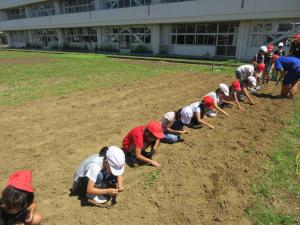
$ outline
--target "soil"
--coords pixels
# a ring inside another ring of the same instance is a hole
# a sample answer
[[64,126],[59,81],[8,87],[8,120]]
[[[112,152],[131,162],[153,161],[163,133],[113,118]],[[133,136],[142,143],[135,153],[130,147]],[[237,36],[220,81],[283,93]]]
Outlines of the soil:
[[0,58],[0,65],[3,64],[40,64],[56,62],[59,60],[55,59],[46,57],[42,56],[44,57],[34,58],[35,59],[31,58]]
[[9,174],[15,170],[25,168],[33,170],[36,197],[39,208],[45,218],[43,224],[86,224],[120,224],[124,225],[157,224],[196,224],[211,225],[215,224],[236,225],[247,225],[252,223],[246,217],[245,210],[251,206],[251,182],[256,175],[264,172],[264,162],[268,160],[268,152],[293,109],[293,101],[275,98],[280,89],[270,82],[259,97],[254,97],[255,105],[243,104],[247,112],[241,112],[234,108],[225,110],[230,113],[230,118],[220,116],[206,119],[217,128],[212,130],[205,127],[195,130],[190,129],[190,134],[184,135],[185,142],[172,145],[161,144],[155,159],[161,163],[161,169],[152,176],[156,168],[149,166],[143,166],[132,168],[126,167],[125,180],[125,191],[118,196],[116,205],[106,208],[84,205],[75,197],[69,196],[73,175],[80,162],[88,156],[98,152],[102,146],[113,145],[120,146],[123,137],[134,126],[145,124],[152,119],[159,120],[164,113],[200,100],[201,96],[216,89],[218,82],[230,83],[234,77],[192,73],[161,76],[118,87],[81,92],[76,94],[35,101],[19,106],[0,106],[0,141],[0,185],[3,187]]

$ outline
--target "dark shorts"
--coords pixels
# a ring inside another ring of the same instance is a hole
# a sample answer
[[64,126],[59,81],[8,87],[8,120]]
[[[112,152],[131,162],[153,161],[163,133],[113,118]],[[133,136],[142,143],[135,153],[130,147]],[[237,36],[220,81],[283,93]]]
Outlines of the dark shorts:
[[264,73],[265,72],[266,73],[270,73],[272,65],[271,62],[270,64],[266,64],[265,67]]
[[300,79],[300,72],[287,72],[283,80],[282,84],[285,85],[290,85],[294,83]]
[[235,71],[236,78],[241,81],[244,80],[245,77],[244,76],[241,72],[237,70],[238,71]]

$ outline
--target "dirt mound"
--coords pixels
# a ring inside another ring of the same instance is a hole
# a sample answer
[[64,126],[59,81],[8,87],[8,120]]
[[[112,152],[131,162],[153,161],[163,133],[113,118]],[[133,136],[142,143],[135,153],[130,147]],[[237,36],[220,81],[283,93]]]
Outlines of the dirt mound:
[[63,97],[37,101],[16,107],[1,106],[0,156],[1,186],[2,188],[9,173],[17,169],[26,168],[33,170],[38,203],[40,209],[45,216],[45,224],[163,224],[232,224],[244,225],[251,224],[245,216],[244,210],[250,206],[251,194],[251,178],[264,170],[262,164],[268,157],[268,149],[284,124],[288,114],[293,110],[293,102],[283,99],[272,99],[272,94],[278,94],[279,89],[271,83],[260,98],[255,97],[256,106],[245,104],[246,112],[239,112],[236,108],[227,110],[230,114],[230,118],[217,117],[209,120],[216,130],[205,129],[191,130],[191,134],[185,135],[185,142],[172,145],[161,144],[156,158],[162,165],[161,169],[153,174],[156,169],[152,167],[126,168],[125,181],[125,190],[118,198],[118,204],[110,209],[86,206],[82,207],[78,199],[69,195],[73,175],[81,160],[106,145],[120,145],[124,135],[134,126],[147,123],[150,119],[160,119],[164,113],[199,100],[200,97],[216,88],[219,82],[231,82],[233,78],[215,75],[187,74],[180,74],[171,76],[162,76],[145,80],[131,85],[89,92],[85,92]]

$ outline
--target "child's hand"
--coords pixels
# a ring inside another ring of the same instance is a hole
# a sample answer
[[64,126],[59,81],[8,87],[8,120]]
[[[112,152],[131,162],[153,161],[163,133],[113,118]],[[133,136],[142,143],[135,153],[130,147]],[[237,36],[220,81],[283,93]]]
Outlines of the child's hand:
[[242,111],[244,111],[246,110],[242,107],[240,107],[238,108]]
[[158,161],[152,160],[152,163],[151,164],[156,167],[159,168],[161,166],[160,163],[156,162]]
[[32,223],[34,214],[32,210],[28,210],[27,216],[25,220],[26,223],[31,224]]
[[118,193],[118,189],[110,188],[109,187],[108,192],[107,194],[111,196],[116,196]]
[[189,134],[189,131],[185,130],[183,130],[182,129],[181,134]]

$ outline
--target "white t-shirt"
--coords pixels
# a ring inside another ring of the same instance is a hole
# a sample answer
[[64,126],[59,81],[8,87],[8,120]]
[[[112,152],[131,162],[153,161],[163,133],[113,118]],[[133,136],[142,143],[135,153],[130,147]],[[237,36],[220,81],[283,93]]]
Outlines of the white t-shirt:
[[254,74],[254,66],[252,65],[243,65],[239,67],[238,66],[237,71],[246,76],[246,77],[251,76]]
[[218,94],[217,96],[216,92],[211,92],[209,93],[205,96],[209,96],[213,98],[215,102],[216,101],[219,102],[219,99],[220,101]]
[[167,128],[168,123],[169,124],[172,125],[175,121],[175,112],[169,112],[165,114],[161,120],[161,126],[164,132]]
[[200,102],[197,102],[193,103],[189,106],[192,110],[194,112],[201,112],[201,110],[199,106],[200,104]]
[[90,156],[81,163],[76,172],[74,176],[73,181],[75,182],[77,181],[79,177],[87,177],[91,180],[95,182],[97,181],[98,174],[99,174],[103,167],[103,161],[104,157],[99,157],[99,154],[95,154]]

